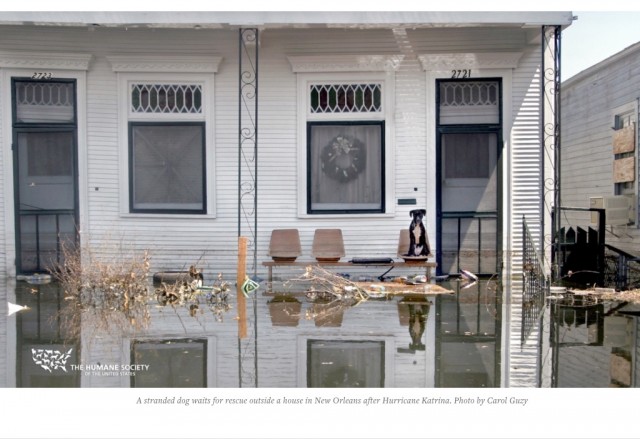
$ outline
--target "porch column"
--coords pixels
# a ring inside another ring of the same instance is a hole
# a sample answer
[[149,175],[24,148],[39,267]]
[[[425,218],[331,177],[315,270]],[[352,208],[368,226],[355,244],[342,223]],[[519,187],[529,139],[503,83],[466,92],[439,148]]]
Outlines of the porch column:
[[[258,163],[258,52],[258,28],[239,28],[238,78],[239,82],[238,95],[238,227],[238,237],[246,237],[246,275],[255,279],[257,275],[257,226],[258,222],[257,207]],[[246,320],[242,324],[252,328],[252,337],[238,335],[239,387],[258,387],[257,346],[257,299],[254,291],[249,302],[254,312],[248,314],[246,309],[242,309],[242,318]],[[247,305],[242,294],[242,284],[238,282],[237,289],[239,308]]]
[[558,265],[558,247],[556,243],[560,221],[561,191],[561,164],[560,155],[561,151],[560,132],[560,113],[561,83],[560,79],[561,67],[561,26],[542,26],[542,147],[541,228],[542,237],[541,246],[546,264],[550,269],[553,280],[559,275]]

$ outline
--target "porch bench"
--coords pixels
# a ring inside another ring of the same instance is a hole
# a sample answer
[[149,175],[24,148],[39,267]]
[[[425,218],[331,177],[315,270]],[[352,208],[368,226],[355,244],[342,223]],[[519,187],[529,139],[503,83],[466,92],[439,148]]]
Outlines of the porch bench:
[[333,267],[334,268],[351,268],[374,267],[386,267],[387,271],[383,275],[395,268],[415,268],[424,269],[427,280],[427,282],[431,282],[432,273],[432,269],[436,267],[436,263],[425,260],[413,261],[380,261],[364,262],[342,261],[320,261],[316,260],[300,261],[286,261],[271,260],[267,261],[263,261],[262,265],[268,268],[267,285],[270,293],[273,279],[273,269],[279,267],[304,267],[312,265],[319,266],[325,268]]
[[400,230],[397,253],[398,258],[403,258],[402,262],[389,258],[353,258],[349,261],[340,261],[345,255],[342,233],[341,229],[315,229],[311,255],[315,259],[306,261],[296,260],[302,254],[298,229],[273,229],[269,247],[269,254],[273,259],[261,263],[268,269],[267,283],[267,290],[271,293],[273,280],[273,268],[278,267],[304,267],[312,265],[323,267],[343,268],[385,267],[386,271],[378,277],[381,279],[395,267],[413,268],[424,269],[427,281],[431,282],[431,270],[438,265],[434,262],[429,262],[427,257],[420,257],[416,259],[412,259],[405,256],[409,249],[409,229]]

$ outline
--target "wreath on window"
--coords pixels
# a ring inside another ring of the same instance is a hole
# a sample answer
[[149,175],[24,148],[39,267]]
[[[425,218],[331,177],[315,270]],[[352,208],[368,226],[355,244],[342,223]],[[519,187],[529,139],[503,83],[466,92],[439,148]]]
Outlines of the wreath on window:
[[321,153],[321,166],[322,170],[328,177],[341,182],[348,182],[356,178],[364,170],[366,162],[366,150],[363,143],[360,140],[346,136],[340,135],[333,138],[323,149]]

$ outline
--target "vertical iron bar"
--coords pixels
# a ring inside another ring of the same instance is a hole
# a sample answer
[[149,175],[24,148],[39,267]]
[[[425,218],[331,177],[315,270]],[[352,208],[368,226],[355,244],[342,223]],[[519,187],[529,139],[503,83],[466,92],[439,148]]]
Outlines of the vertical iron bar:
[[40,249],[40,215],[36,214],[36,247],[36,270],[39,271],[41,270]]
[[543,259],[536,248],[526,222],[526,218],[523,216],[522,222],[523,268],[522,316],[521,329],[521,344],[524,344],[528,337],[533,331],[535,324],[539,322],[544,310],[545,298],[548,292],[549,284],[547,277]]
[[[554,26],[554,71],[555,75],[554,80],[554,148],[554,204],[555,208],[554,213],[554,228],[552,231],[557,246],[554,248],[556,260],[559,260],[559,255],[560,247],[558,242],[559,238],[560,215],[561,199],[561,132],[560,128],[561,120],[561,104],[560,100],[561,96],[561,26]],[[560,276],[559,270],[556,276]]]
[[482,218],[478,218],[478,246],[477,267],[477,273],[481,273],[483,272],[481,268],[481,263],[482,257],[481,259],[482,245]]
[[605,244],[606,213],[605,209],[601,209],[598,213],[598,256],[597,267],[599,273],[598,278],[600,285],[604,287],[605,275]]
[[458,217],[457,220],[457,271],[459,274],[461,265],[460,266],[461,250],[461,217]]
[[[238,60],[238,79],[239,83],[238,98],[238,227],[238,236],[247,235],[249,247],[252,252],[250,273],[253,280],[257,280],[257,255],[258,201],[257,197],[258,171],[258,63],[259,41],[257,28],[239,28]],[[243,341],[239,338],[240,388],[245,383],[243,379],[242,358],[243,351],[248,358],[253,355],[253,385],[258,388],[258,374],[257,337],[258,323],[257,298],[255,292],[252,297],[253,313],[253,347],[246,345],[242,348]],[[243,224],[247,226],[247,234],[243,230]],[[237,284],[238,292],[242,286]]]
[[[552,220],[551,229],[551,250],[554,262],[558,263],[560,250],[558,239],[560,220],[561,192],[561,146],[560,142],[561,72],[561,26],[542,26],[542,130],[542,146],[541,150],[542,164],[541,231],[542,240],[544,244],[545,230],[545,210],[548,190],[552,190],[552,207],[556,208],[551,213]],[[545,164],[547,158],[553,160],[552,179],[551,186],[547,187]],[[561,272],[555,264],[550,267],[553,280],[557,280]],[[552,65],[547,65],[547,61],[551,61]],[[552,114],[547,114],[547,106],[550,113]]]

